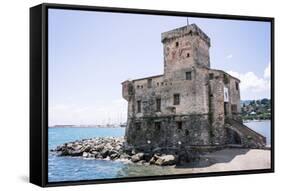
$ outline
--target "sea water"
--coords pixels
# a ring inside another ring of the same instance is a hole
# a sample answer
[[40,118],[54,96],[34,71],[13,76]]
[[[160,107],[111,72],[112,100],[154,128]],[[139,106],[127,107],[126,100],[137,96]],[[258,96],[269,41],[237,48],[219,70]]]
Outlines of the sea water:
[[253,130],[257,132],[266,137],[266,144],[269,145],[270,145],[271,141],[271,121],[267,120],[263,121],[252,121],[245,123],[244,124]]

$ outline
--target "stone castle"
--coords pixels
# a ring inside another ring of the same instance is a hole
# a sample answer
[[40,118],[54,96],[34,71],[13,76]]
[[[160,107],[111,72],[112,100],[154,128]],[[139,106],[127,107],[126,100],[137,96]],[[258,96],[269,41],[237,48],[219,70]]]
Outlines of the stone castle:
[[255,132],[242,124],[242,120],[239,116],[240,112],[240,93],[239,86],[240,80],[221,70],[211,69],[210,64],[209,48],[211,44],[210,39],[197,25],[193,24],[162,33],[162,40],[164,52],[164,74],[137,79],[131,81],[127,80],[122,83],[122,97],[128,101],[128,115],[125,139],[127,145],[136,149],[143,150],[159,148],[173,149],[178,148],[190,149],[215,148],[233,145],[250,148],[261,148],[265,146],[265,137]]

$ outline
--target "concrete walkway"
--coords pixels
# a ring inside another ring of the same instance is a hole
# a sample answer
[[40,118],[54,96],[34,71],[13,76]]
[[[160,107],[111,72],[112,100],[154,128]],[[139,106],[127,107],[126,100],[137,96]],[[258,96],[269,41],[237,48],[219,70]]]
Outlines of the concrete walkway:
[[172,171],[173,174],[192,173],[208,172],[229,171],[249,170],[258,169],[266,169],[270,168],[270,150],[248,149],[232,148],[230,149],[225,149],[207,154],[203,156],[200,162],[192,163],[187,166],[176,166]]

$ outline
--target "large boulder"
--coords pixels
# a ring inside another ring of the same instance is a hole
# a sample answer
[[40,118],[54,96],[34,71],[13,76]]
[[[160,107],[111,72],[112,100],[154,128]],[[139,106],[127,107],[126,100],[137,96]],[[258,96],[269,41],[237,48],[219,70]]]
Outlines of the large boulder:
[[160,156],[155,162],[156,165],[164,166],[167,165],[172,165],[176,164],[176,157],[173,155],[163,155],[165,156]]
[[105,158],[108,156],[109,152],[109,150],[105,149],[103,149],[100,153],[104,159]]
[[138,153],[132,156],[131,157],[131,161],[133,162],[137,162],[144,159],[144,153]]
[[86,145],[83,149],[84,152],[89,152],[91,149],[91,145]]
[[102,151],[104,149],[104,145],[102,143],[101,145],[97,145],[93,147],[93,150],[101,152],[99,151]]
[[131,156],[125,153],[122,153],[119,158],[122,159],[130,159],[131,157]]
[[89,157],[89,153],[85,152],[83,152],[82,156],[85,157]]
[[104,149],[108,150],[112,150],[113,148],[111,144],[112,143],[106,143],[104,147]]
[[118,151],[122,149],[123,148],[119,145],[118,145],[113,149]]
[[109,155],[111,160],[118,158],[119,158],[120,154],[116,151],[114,150],[110,150],[112,151],[109,151],[108,155]]

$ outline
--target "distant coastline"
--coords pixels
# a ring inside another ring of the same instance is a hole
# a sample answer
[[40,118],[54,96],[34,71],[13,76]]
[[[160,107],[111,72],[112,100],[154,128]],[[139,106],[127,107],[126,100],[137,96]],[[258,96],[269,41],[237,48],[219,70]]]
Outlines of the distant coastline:
[[124,128],[127,126],[123,124],[119,125],[54,125],[48,127],[50,128]]
[[[125,128],[126,126],[125,122],[124,124],[114,124],[98,125],[66,125],[68,124],[64,125],[53,125],[48,127],[51,128]],[[243,123],[258,122],[270,121],[270,119],[243,119]]]
[[247,123],[256,122],[261,122],[272,121],[269,119],[247,119],[243,120],[243,123]]

